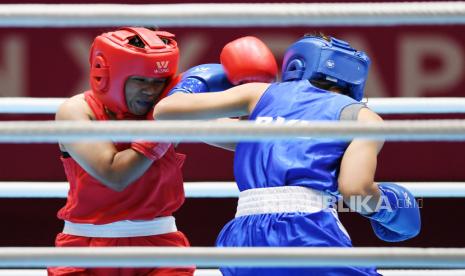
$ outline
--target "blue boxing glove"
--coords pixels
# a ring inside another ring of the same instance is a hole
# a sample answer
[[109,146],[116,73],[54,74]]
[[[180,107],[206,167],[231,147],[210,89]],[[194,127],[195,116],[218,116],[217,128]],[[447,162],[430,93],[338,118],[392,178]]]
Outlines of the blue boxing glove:
[[365,216],[371,220],[371,224],[375,234],[382,240],[390,242],[397,242],[406,240],[414,237],[420,232],[421,226],[421,221],[419,207],[414,197],[409,190],[395,183],[380,183],[379,188],[381,192],[381,203],[379,211]]
[[222,64],[203,64],[191,68],[182,74],[182,77],[178,84],[171,89],[168,95],[171,95],[178,92],[187,93],[196,93],[213,92],[222,91],[234,87],[227,78],[224,70]]

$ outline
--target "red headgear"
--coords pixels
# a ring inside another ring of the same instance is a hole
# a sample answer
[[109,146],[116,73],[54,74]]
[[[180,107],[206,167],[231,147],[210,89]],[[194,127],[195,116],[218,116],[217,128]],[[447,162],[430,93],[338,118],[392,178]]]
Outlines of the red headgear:
[[[91,67],[90,78],[90,82],[92,90],[96,98],[100,100],[107,108],[119,115],[128,113],[128,109],[125,96],[125,83],[129,76],[140,76],[150,78],[170,78],[176,73],[178,65],[179,53],[176,41],[173,34],[162,31],[153,31],[149,29],[136,27],[128,27],[112,32],[105,33],[96,37],[93,43],[90,53],[90,63]],[[129,44],[129,41],[137,36],[145,45],[144,49]]]

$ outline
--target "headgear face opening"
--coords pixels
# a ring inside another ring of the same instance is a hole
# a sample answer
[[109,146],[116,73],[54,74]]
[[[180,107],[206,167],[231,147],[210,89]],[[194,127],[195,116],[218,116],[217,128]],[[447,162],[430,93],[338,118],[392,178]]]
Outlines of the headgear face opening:
[[323,79],[333,82],[338,86],[345,88],[349,91],[349,96],[358,101],[362,100],[370,63],[370,59],[364,52],[355,50],[347,42],[331,37],[329,42],[320,36],[306,36],[290,46],[285,52],[282,69],[282,75],[283,81],[302,80],[319,80]]
[[[124,114],[129,112],[126,101],[125,92],[125,83],[129,76],[138,76],[150,78],[171,78],[177,71],[179,55],[179,51],[173,34],[162,31],[153,31],[145,28],[133,27],[128,27],[112,32],[105,33],[96,37],[92,45],[89,61],[91,66],[90,75],[90,82],[93,93],[108,109],[117,114]],[[142,41],[145,46],[143,48],[131,45],[129,41],[136,36]]]

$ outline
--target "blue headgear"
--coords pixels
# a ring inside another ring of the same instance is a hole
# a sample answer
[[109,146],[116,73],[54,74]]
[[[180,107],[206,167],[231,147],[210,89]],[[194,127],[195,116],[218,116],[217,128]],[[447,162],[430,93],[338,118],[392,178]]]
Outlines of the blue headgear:
[[355,50],[347,42],[331,37],[330,42],[319,36],[306,36],[290,46],[285,52],[282,69],[282,75],[283,81],[299,80],[304,79],[312,80],[323,79],[337,83],[339,87],[347,88],[349,92],[349,96],[358,101],[362,100],[363,96],[363,92],[366,81],[370,63],[370,59],[364,52]]

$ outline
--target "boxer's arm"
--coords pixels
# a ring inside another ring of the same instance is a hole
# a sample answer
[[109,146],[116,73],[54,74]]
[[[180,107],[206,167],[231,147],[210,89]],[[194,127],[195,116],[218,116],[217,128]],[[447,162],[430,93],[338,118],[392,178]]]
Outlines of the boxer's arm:
[[[277,66],[276,61],[271,51],[262,41],[255,37],[247,36],[235,40],[227,44],[222,50],[220,56],[221,64],[205,64],[194,67],[185,72],[180,82],[171,90],[169,94],[173,94],[178,92],[187,93],[199,93],[220,91],[225,90],[233,86],[245,83],[260,82],[272,82],[276,80],[277,72]],[[252,91],[249,95],[232,92],[237,94],[227,94],[221,96],[222,101],[215,102],[226,109],[221,112],[226,116],[240,116],[246,108],[250,105],[254,107],[257,100],[261,95],[262,91],[255,99]],[[235,150],[236,143],[213,143],[209,142],[208,144],[228,150]],[[189,101],[190,97],[182,97],[178,102]],[[211,105],[211,103],[201,98],[201,104]],[[212,96],[203,98],[214,101],[216,96]],[[195,112],[195,115],[205,114],[205,112]],[[180,106],[180,110],[186,111],[185,107]],[[172,117],[172,119],[184,119],[180,117]],[[235,120],[225,118],[223,121],[228,121]],[[189,103],[191,108],[192,104],[197,106],[197,103]],[[229,99],[233,104],[226,104]],[[190,119],[198,119],[192,116]],[[209,112],[214,109],[208,108]],[[213,117],[218,118],[214,113]],[[200,117],[202,120],[206,117]],[[248,103],[250,100],[252,104]]]
[[[383,145],[384,141],[380,141],[361,139],[354,139],[346,150],[342,159],[338,181],[339,186],[339,190],[343,197],[346,204],[350,207],[362,207],[352,204],[350,199],[355,200],[354,196],[371,197],[368,202],[368,207],[373,211],[378,202],[380,194],[378,187],[374,180],[377,164],[377,155]],[[381,117],[367,108],[362,108],[359,112],[357,122],[382,122]],[[371,210],[362,210],[358,209],[357,212],[366,213]]]
[[[181,120],[210,119],[216,119],[221,122],[229,122],[240,120],[225,117],[239,117],[245,115],[249,115],[264,92],[268,88],[269,84],[263,83],[252,83],[234,87],[222,92],[214,92],[198,94],[194,94],[176,93],[162,100],[155,106],[154,113],[154,117],[159,120]],[[229,143],[224,143],[206,142],[207,144],[227,150],[234,151],[237,143],[233,142]]]
[[[414,197],[406,188],[394,183],[382,183],[378,184],[374,182],[374,178],[377,162],[377,155],[384,142],[380,141],[356,139],[351,142],[344,155],[341,164],[339,179],[339,190],[343,196],[345,202],[351,209],[356,211],[368,218],[377,237],[385,241],[394,242],[401,241],[415,237],[419,233],[421,226],[421,221],[419,209]],[[358,121],[367,122],[380,122],[383,120],[375,113],[366,108],[364,108],[359,111]]]
[[[235,150],[237,143],[238,142],[232,142],[228,143],[224,142],[220,143],[212,142],[203,142],[205,143],[215,147],[224,149],[230,151],[235,151]],[[236,122],[240,120],[241,119],[231,118],[220,118],[215,120],[215,121],[221,123]]]
[[[131,149],[118,152],[113,143],[109,141],[100,141],[96,142],[84,142],[60,143],[61,149],[69,153],[74,160],[91,175],[108,187],[117,191],[122,191],[131,183],[141,176],[151,165],[153,161]],[[83,97],[76,96],[67,100],[60,106],[55,118],[57,120],[86,121],[91,121],[92,113]]]
[[162,100],[155,106],[154,113],[154,117],[159,120],[179,120],[212,119],[230,117],[237,117],[247,115],[252,111],[263,93],[266,91],[270,84],[266,83],[249,83],[233,87],[225,91],[196,94],[176,93]]

